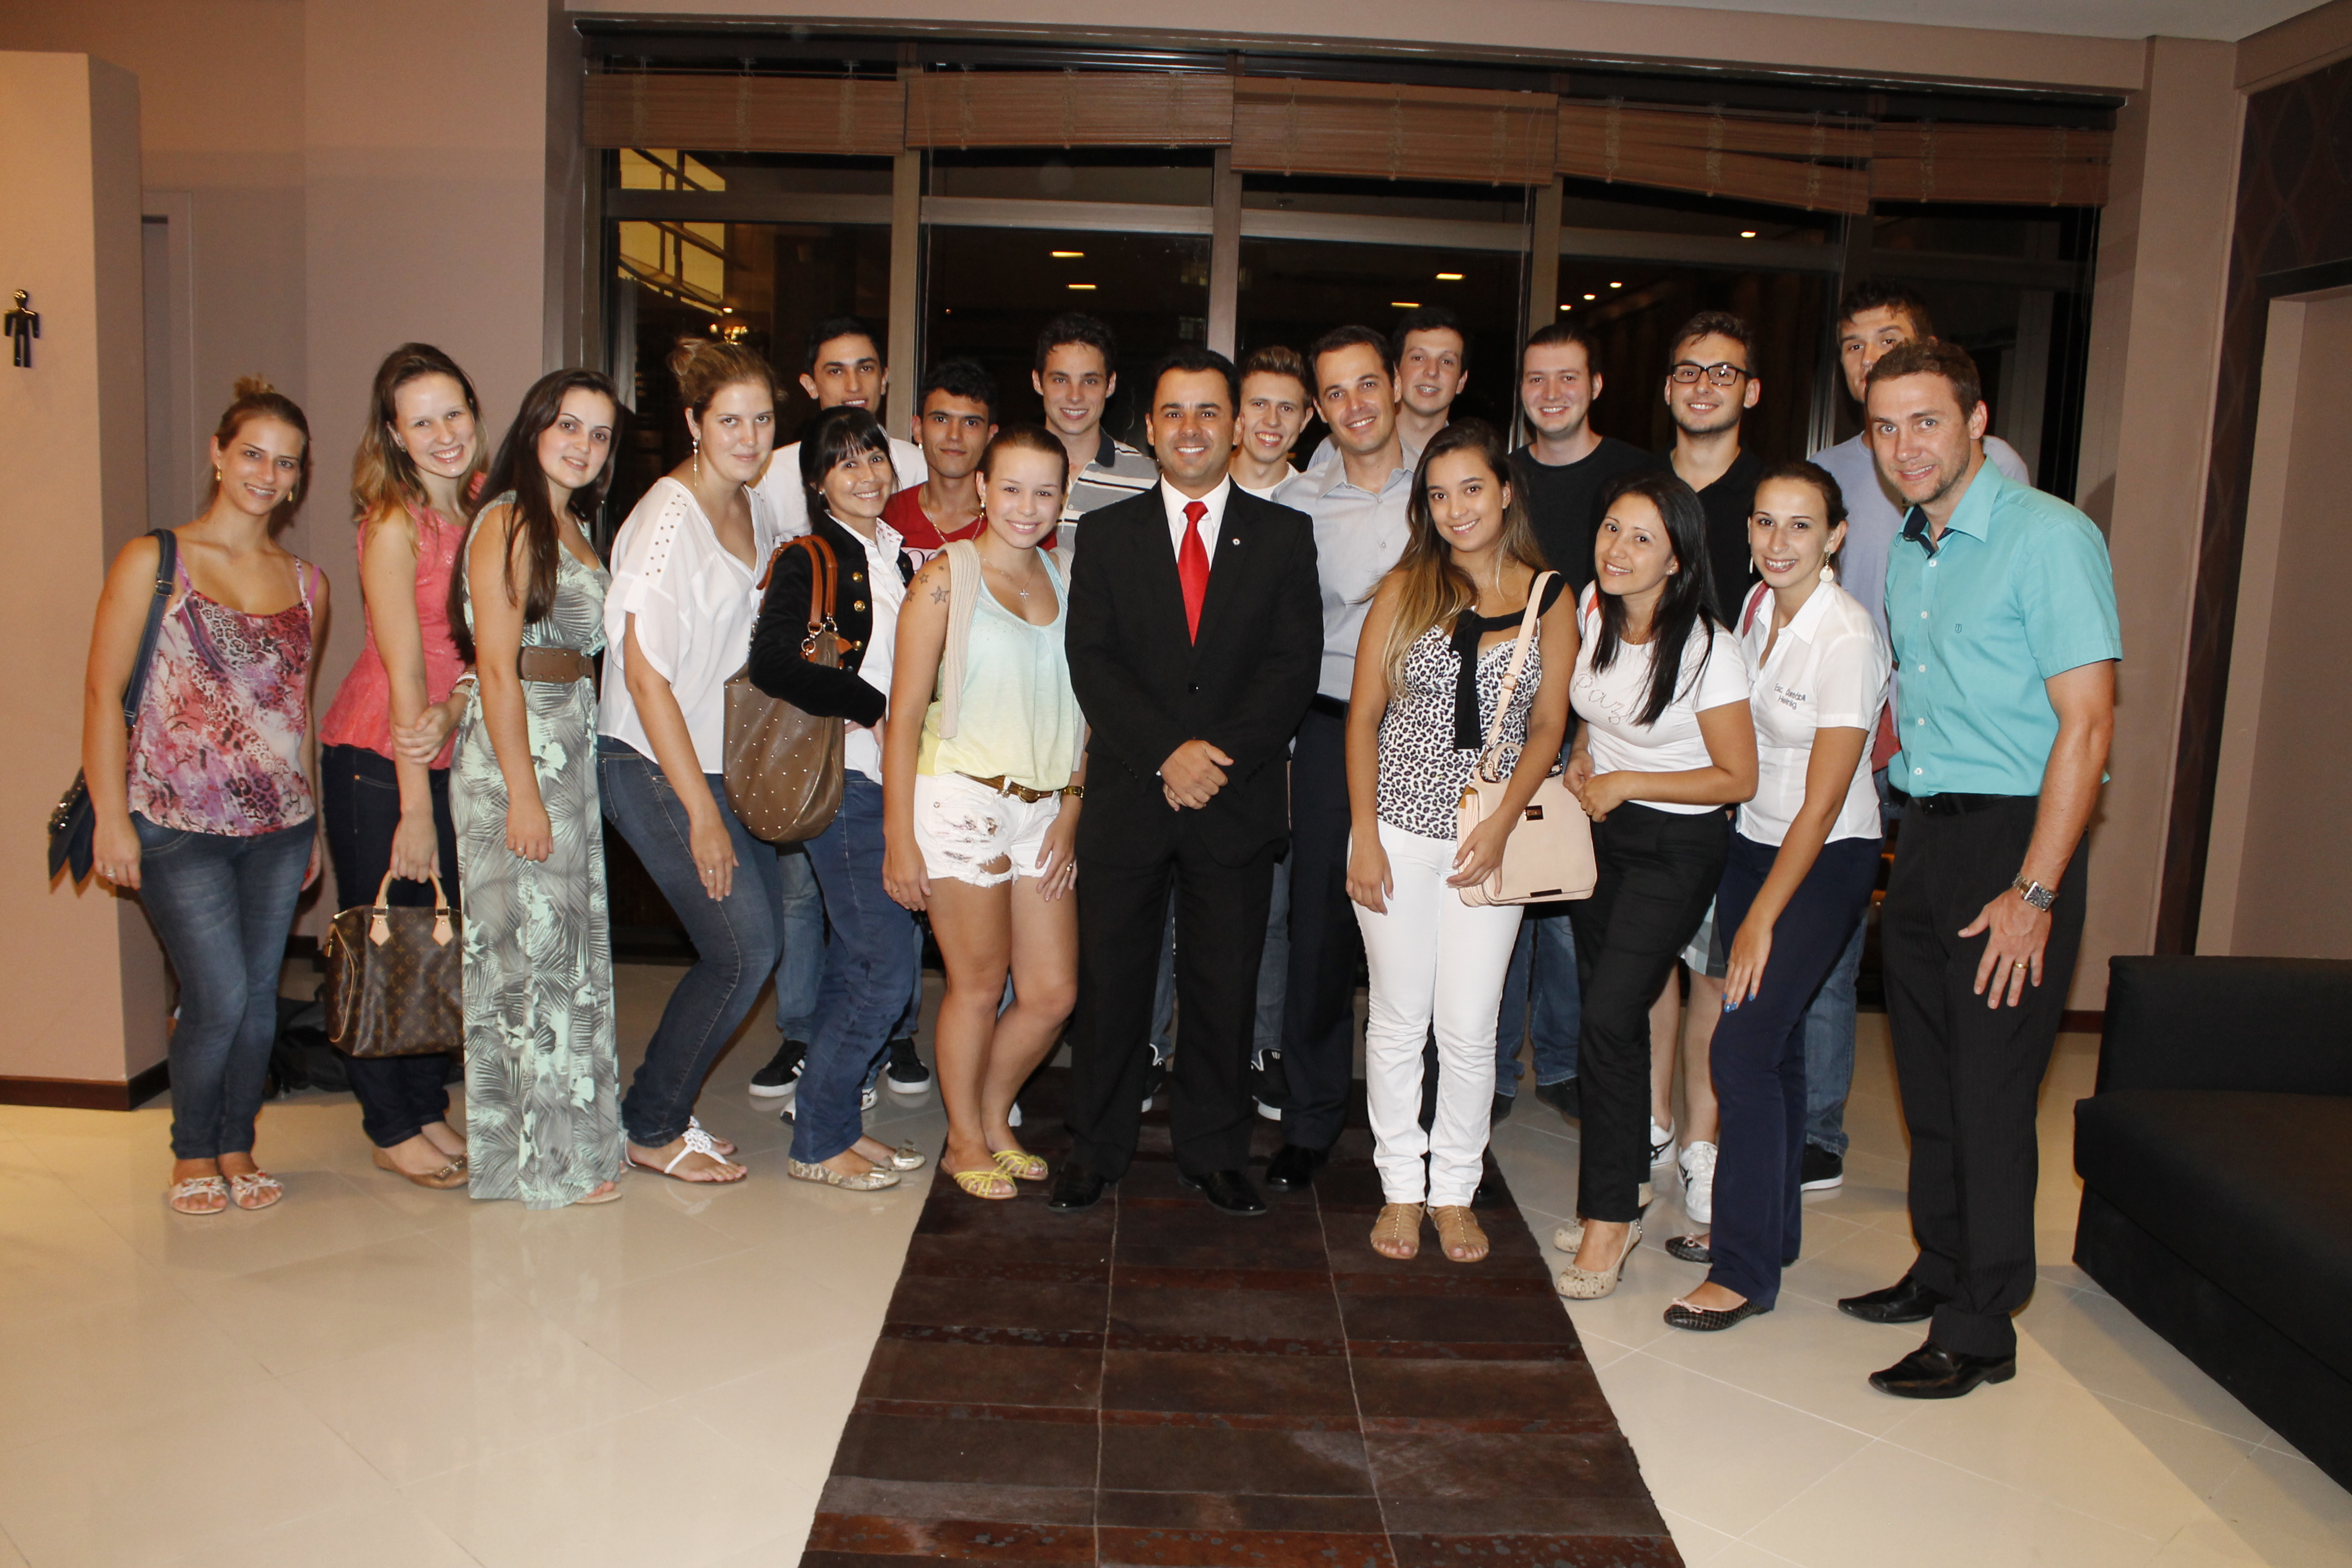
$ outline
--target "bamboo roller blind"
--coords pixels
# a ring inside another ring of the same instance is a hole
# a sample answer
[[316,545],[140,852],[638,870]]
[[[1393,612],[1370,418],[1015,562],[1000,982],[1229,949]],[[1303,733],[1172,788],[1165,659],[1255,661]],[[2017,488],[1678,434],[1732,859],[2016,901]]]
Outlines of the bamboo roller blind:
[[904,149],[902,88],[897,79],[872,78],[807,79],[688,73],[593,74],[587,79],[583,114],[588,146],[602,148],[649,147],[856,155],[891,155]]
[[929,72],[908,79],[904,143],[909,147],[1024,147],[1028,146],[1223,145],[1230,139],[1234,116],[1233,78],[1213,73],[1004,72]]
[[1943,122],[1885,123],[1564,100],[1540,93],[1174,72],[923,72],[900,80],[648,72],[590,75],[583,111],[589,145],[880,155],[914,148],[1230,145],[1235,170],[1497,184],[1543,184],[1558,174],[1858,215],[1874,200],[2096,205],[2105,203],[2112,136],[2108,132]]

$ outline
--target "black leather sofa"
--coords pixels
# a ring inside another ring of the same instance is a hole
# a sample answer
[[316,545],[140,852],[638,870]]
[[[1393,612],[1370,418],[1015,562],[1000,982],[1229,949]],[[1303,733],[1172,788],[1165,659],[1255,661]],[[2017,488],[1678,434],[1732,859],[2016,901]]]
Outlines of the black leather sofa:
[[2352,1489],[2352,962],[2236,958],[2113,958],[2095,1093],[2076,1104],[2075,1167],[2084,1184],[2074,1258],[2095,1281],[2341,1484]]

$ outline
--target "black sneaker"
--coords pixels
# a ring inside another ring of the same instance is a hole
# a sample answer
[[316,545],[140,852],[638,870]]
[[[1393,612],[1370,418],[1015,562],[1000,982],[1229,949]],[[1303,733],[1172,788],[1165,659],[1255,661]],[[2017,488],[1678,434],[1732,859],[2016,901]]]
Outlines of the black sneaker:
[[1253,1092],[1258,1115],[1263,1119],[1279,1121],[1288,1102],[1289,1095],[1282,1052],[1278,1049],[1268,1049],[1261,1055],[1252,1068]]
[[1843,1157],[1808,1142],[1803,1148],[1801,1165],[1801,1191],[1817,1191],[1833,1189],[1841,1185],[1843,1181]]
[[1535,1090],[1537,1097],[1569,1120],[1580,1121],[1581,1112],[1580,1079],[1574,1076],[1552,1084],[1538,1084]]
[[785,1039],[772,1058],[751,1078],[748,1092],[754,1097],[766,1099],[789,1098],[795,1093],[797,1079],[803,1067],[808,1046],[803,1040]]
[[888,1058],[883,1079],[892,1093],[903,1098],[919,1098],[928,1092],[931,1084],[931,1074],[918,1054],[915,1042],[911,1037],[900,1037],[888,1042]]
[[1502,1122],[1508,1118],[1515,1105],[1515,1095],[1498,1091],[1494,1095],[1490,1113],[1490,1125]]

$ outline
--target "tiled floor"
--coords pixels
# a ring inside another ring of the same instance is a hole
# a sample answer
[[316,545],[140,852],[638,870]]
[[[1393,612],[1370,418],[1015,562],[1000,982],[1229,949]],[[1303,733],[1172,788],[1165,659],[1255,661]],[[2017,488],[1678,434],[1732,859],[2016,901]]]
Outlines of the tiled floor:
[[[1464,1561],[1674,1568],[1680,1561],[1555,1296],[1542,1251],[1496,1181],[1486,1224],[1493,1250],[1475,1268],[1446,1262],[1433,1238],[1407,1264],[1378,1257],[1368,1241],[1381,1195],[1360,1113],[1309,1193],[1268,1194],[1269,1213],[1245,1219],[1219,1215],[1178,1184],[1163,1113],[1152,1115],[1135,1164],[1097,1206],[1056,1216],[1034,1185],[1008,1204],[979,1205],[937,1176],[819,1508],[803,1568],[887,1568],[910,1557],[984,1558],[996,1564],[1153,1564],[1157,1568],[1247,1568],[1280,1563],[1423,1568]],[[1024,1098],[1041,1149],[1062,1146],[1051,1124],[1068,1076],[1055,1071]],[[1258,1124],[1259,1157],[1280,1146],[1277,1129]]]
[[[290,1188],[278,1209],[191,1221],[163,1210],[166,1109],[120,1114],[0,1108],[0,1566],[185,1564],[214,1568],[787,1567],[797,1560],[924,1200],[920,1183],[863,1197],[782,1179],[783,1127],[740,1091],[773,1035],[756,1022],[701,1101],[705,1121],[744,1143],[753,1176],[719,1192],[635,1176],[620,1205],[543,1215],[413,1188],[373,1169],[348,1097],[300,1097],[265,1112],[261,1156]],[[1717,1339],[1664,1331],[1657,1313],[1697,1272],[1645,1250],[1619,1295],[1572,1316],[1685,1558],[1709,1565],[2316,1564],[2352,1561],[2352,1500],[2071,1268],[2070,1103],[2088,1087],[2092,1042],[2069,1039],[2044,1100],[2043,1289],[2023,1318],[2024,1373],[1952,1405],[1914,1406],[1873,1395],[1861,1380],[1911,1342],[1836,1316],[1833,1296],[1888,1281],[1908,1258],[1900,1197],[1901,1146],[1879,1020],[1867,1016],[1852,1178],[1812,1204],[1814,1240],[1778,1312]],[[1574,1131],[1531,1102],[1499,1131],[1496,1152],[1539,1237],[1573,1205]],[[642,1041],[677,970],[624,970],[622,1038]],[[877,1130],[938,1142],[936,1101],[905,1107],[885,1096]],[[1658,1239],[1676,1229],[1670,1196],[1654,1211]]]

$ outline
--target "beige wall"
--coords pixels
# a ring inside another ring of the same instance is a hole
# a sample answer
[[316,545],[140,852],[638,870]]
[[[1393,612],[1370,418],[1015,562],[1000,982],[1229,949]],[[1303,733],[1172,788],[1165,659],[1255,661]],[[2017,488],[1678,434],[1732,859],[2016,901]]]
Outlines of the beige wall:
[[45,816],[79,763],[82,654],[106,563],[101,539],[135,531],[145,505],[139,168],[140,87],[131,74],[74,53],[0,53],[0,145],[40,151],[0,163],[0,284],[27,289],[43,322],[31,370],[0,366],[0,533],[7,542],[11,570],[0,578],[0,663],[40,677],[0,682],[0,731],[11,737],[11,766],[0,772],[0,950],[9,954],[8,1027],[0,1033],[0,1075],[121,1083],[163,1056],[162,966],[137,908],[100,887],[47,882]]
[[2352,541],[2342,526],[2342,499],[2352,485],[2352,445],[2344,441],[2338,385],[2352,348],[2352,291],[2309,300],[2281,300],[2271,307],[2225,731],[2218,767],[2213,836],[2200,933],[2200,952],[2352,959],[2352,838],[2339,826],[2352,816],[2352,732],[2335,721],[2343,670],[2352,664],[2352,628],[2342,610],[2352,589]]

